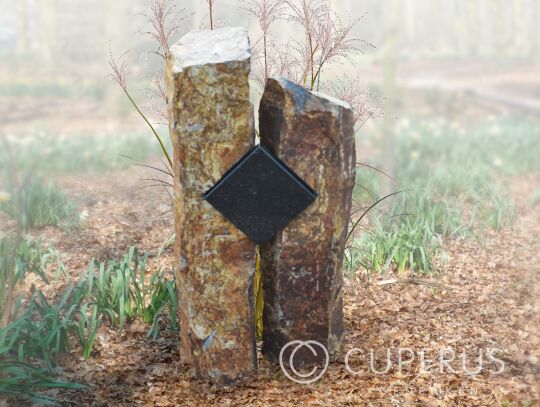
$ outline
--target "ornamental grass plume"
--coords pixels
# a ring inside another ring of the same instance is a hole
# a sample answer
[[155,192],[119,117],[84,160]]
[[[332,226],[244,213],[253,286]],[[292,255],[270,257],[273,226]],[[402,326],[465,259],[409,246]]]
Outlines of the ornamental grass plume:
[[161,137],[145,115],[141,110],[131,95],[127,85],[127,55],[129,55],[129,51],[127,51],[117,58],[113,58],[111,48],[109,51],[110,57],[109,64],[113,73],[108,75],[120,86],[139,115],[142,117],[153,133],[159,144],[171,168],[172,168],[172,161]]
[[[145,35],[153,39],[157,45],[153,53],[157,55],[165,61],[168,57],[170,50],[170,46],[175,37],[181,32],[181,24],[188,18],[185,13],[185,9],[177,10],[175,4],[170,0],[151,0],[147,3],[148,13],[141,14],[152,29],[139,33]],[[163,140],[146,116],[137,104],[128,89],[127,78],[127,73],[129,51],[122,54],[117,58],[114,58],[110,49],[109,51],[110,56],[109,63],[112,71],[109,76],[120,86],[137,112],[149,127],[157,140],[168,162],[168,172],[172,172],[173,165],[172,160],[164,144]],[[167,103],[167,96],[163,84],[163,69],[150,80],[154,87],[151,92],[161,100],[161,105],[155,104],[151,104],[151,111],[158,117],[162,119],[167,119],[166,109]]]
[[383,112],[381,106],[371,102],[377,97],[374,93],[361,87],[361,82],[359,77],[352,78],[345,74],[342,78],[337,78],[323,83],[321,90],[337,98],[349,103],[354,112],[355,128],[359,128],[371,118],[377,118],[381,116]]
[[[270,30],[272,25],[279,19],[283,19],[286,15],[286,3],[282,0],[247,0],[242,8],[255,18],[262,34],[261,38],[256,41],[254,48],[256,55],[262,55],[261,58],[255,58],[256,62],[259,66],[255,71],[254,79],[262,88],[269,77],[275,74],[273,67],[275,65],[282,67],[277,70],[283,70],[283,59],[281,64],[275,64],[276,59],[271,57],[269,50],[275,48],[276,44],[272,39]],[[276,55],[287,56],[289,53],[279,53]]]
[[153,87],[149,91],[149,98],[148,109],[153,116],[161,121],[160,125],[168,123],[167,105],[168,105],[167,95],[164,84],[164,66],[170,52],[170,47],[176,38],[184,32],[183,25],[186,21],[189,15],[184,8],[178,10],[174,2],[170,0],[152,0],[147,3],[147,12],[141,14],[150,29],[143,31],[139,31],[139,34],[149,37],[156,45],[155,49],[150,52],[158,56],[162,61],[162,68],[156,72],[151,74],[149,80]]
[[297,23],[303,28],[304,34],[303,40],[295,42],[299,64],[302,68],[302,80],[300,84],[311,90],[320,88],[323,69],[331,64],[347,61],[354,65],[353,56],[364,52],[364,47],[374,47],[365,41],[352,37],[352,32],[360,18],[353,18],[346,25],[333,10],[329,2],[324,2],[320,0],[286,0],[290,9],[289,20]]
[[[325,86],[321,79],[324,69],[331,65],[345,61],[354,64],[353,56],[364,52],[365,48],[373,46],[365,41],[352,37],[352,31],[360,20],[359,18],[351,19],[348,23],[344,24],[337,14],[332,10],[330,3],[322,0],[246,0],[242,8],[255,18],[261,34],[259,38],[253,42],[254,60],[252,72],[252,79],[263,89],[267,79],[272,76],[283,76],[292,81],[311,90],[318,90]],[[303,33],[300,39],[290,39],[283,44],[279,44],[277,40],[272,37],[272,25],[280,20],[292,22],[301,27]]]
[[166,60],[170,51],[170,45],[181,30],[182,23],[186,20],[185,9],[177,10],[175,4],[169,0],[152,0],[147,3],[148,12],[141,14],[152,29],[141,33],[153,39],[157,44],[157,48],[153,52]]

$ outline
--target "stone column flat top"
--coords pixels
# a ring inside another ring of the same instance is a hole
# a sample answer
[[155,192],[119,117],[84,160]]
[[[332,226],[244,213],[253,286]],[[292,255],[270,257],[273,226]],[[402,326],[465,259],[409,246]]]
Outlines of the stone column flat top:
[[[269,78],[269,82],[273,80],[279,83],[283,88],[288,90],[293,93],[296,102],[299,108],[303,108],[306,101],[306,95],[312,95],[319,99],[321,99],[331,103],[326,107],[332,108],[333,105],[346,109],[352,110],[350,104],[345,101],[336,98],[320,92],[314,91],[309,90],[289,80],[284,77],[278,76]],[[322,106],[318,105],[317,109],[321,110]]]
[[184,36],[171,47],[170,53],[173,60],[173,73],[181,72],[186,68],[193,66],[223,63],[235,61],[243,61],[251,57],[251,51],[247,31],[241,27],[225,27],[212,30],[203,30],[190,32]]

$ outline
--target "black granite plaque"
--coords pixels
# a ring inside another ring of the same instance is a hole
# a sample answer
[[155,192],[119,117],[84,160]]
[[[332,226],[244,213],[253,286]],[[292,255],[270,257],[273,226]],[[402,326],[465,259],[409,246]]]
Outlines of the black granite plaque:
[[257,145],[224,174],[225,175],[203,196],[211,205],[256,243],[261,244],[271,239],[280,230],[315,200],[317,194],[297,175],[265,147]]

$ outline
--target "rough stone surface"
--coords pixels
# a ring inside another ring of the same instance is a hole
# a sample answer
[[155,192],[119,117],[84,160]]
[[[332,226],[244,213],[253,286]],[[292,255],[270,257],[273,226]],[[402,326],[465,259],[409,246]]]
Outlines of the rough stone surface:
[[[261,247],[261,264],[263,276],[264,305],[263,354],[267,359],[276,362],[283,346],[291,340],[315,340],[326,346],[332,360],[342,351],[344,335],[342,293],[342,267],[347,227],[351,207],[352,191],[355,181],[355,152],[352,110],[347,103],[315,92],[311,92],[283,78],[268,79],[259,110],[259,119],[261,142],[282,160],[319,194],[316,200],[273,239]],[[300,348],[294,358],[295,367],[324,361],[324,353],[318,348],[316,357],[307,347]],[[284,354],[286,361],[294,346],[290,346]]]
[[176,228],[176,273],[179,301],[181,356],[183,362],[191,365],[193,373],[197,376],[218,383],[225,384],[254,372],[257,368],[252,287],[255,265],[255,248],[248,238],[203,199],[204,193],[212,187],[234,163],[254,145],[252,110],[249,100],[250,47],[246,31],[241,28],[224,28],[211,31],[190,32],[172,47],[167,67],[167,82],[169,102],[169,126],[174,152],[174,208]]

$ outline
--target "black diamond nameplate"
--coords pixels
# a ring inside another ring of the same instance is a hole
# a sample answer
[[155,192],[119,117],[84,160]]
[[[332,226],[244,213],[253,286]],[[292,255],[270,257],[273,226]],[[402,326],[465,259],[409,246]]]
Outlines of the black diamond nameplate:
[[232,167],[224,175],[209,191],[205,193],[204,198],[217,210],[257,244],[263,243],[269,240],[315,200],[318,194],[280,160],[273,155],[267,148],[258,145],[251,150]]

